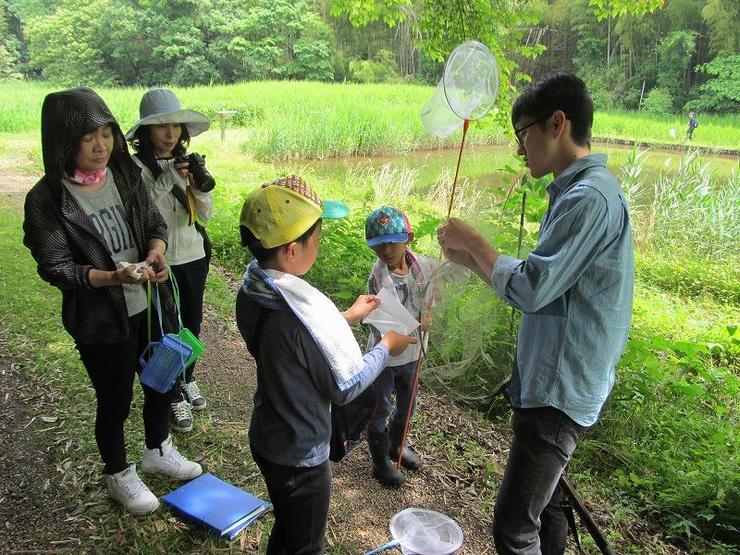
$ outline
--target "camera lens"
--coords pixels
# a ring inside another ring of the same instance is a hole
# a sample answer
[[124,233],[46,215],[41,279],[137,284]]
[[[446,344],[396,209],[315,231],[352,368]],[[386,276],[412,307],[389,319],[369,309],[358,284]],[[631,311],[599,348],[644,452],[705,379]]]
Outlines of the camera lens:
[[216,184],[215,180],[205,167],[205,158],[197,153],[191,153],[187,158],[189,165],[188,169],[193,176],[195,186],[202,192],[209,192],[214,188]]

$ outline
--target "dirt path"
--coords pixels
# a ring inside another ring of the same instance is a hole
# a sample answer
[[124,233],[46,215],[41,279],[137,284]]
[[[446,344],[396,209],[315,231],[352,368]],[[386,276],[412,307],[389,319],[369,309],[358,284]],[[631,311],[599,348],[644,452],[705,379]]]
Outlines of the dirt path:
[[[388,521],[397,511],[413,506],[437,510],[456,518],[466,535],[461,555],[481,555],[494,553],[491,537],[491,508],[506,459],[509,441],[507,426],[498,425],[476,413],[460,408],[450,398],[420,388],[418,416],[410,436],[424,463],[420,472],[407,473],[408,481],[400,490],[385,489],[372,477],[369,453],[364,442],[339,464],[333,464],[333,493],[327,538],[332,546],[356,545],[363,553],[389,540]],[[101,490],[85,491],[71,502],[62,495],[65,465],[77,463],[72,456],[59,461],[58,448],[70,439],[51,422],[38,425],[44,408],[53,399],[55,392],[44,389],[18,368],[14,361],[3,358],[5,350],[0,339],[0,463],[3,477],[0,483],[0,553],[49,553],[94,550],[96,523],[85,507],[103,504]],[[199,364],[198,379],[209,400],[209,412],[215,424],[243,431],[247,430],[256,382],[254,367],[232,318],[221,318],[212,310],[206,310],[203,337],[208,349]],[[635,518],[620,524],[617,552],[625,552],[628,547],[641,553],[685,553],[679,549],[665,544],[646,523]],[[19,200],[37,178],[31,175],[13,176],[0,160],[0,193]],[[614,531],[613,510],[602,500],[598,500],[594,517],[605,531]],[[221,272],[234,289],[237,281]],[[233,552],[234,544],[224,548]]]
[[[489,468],[499,469],[505,460],[507,440],[501,433],[454,406],[450,401],[422,389],[419,399],[420,424],[412,430],[411,435],[425,463],[419,472],[407,473],[408,483],[398,490],[384,488],[372,477],[369,452],[365,443],[361,444],[340,463],[333,464],[334,484],[328,539],[332,543],[344,544],[353,541],[367,551],[388,541],[388,522],[396,512],[411,506],[433,509],[448,514],[457,520],[465,532],[465,547],[460,553],[481,555],[492,552],[490,546],[490,516],[487,507],[490,503],[480,492],[488,488],[485,463],[490,463]],[[249,358],[248,375],[244,371],[245,361],[249,356],[234,324],[230,322],[214,321],[214,313],[208,313],[203,328],[208,350],[199,369],[199,380],[207,391],[211,409],[230,421],[248,423],[254,386],[253,362]],[[474,460],[466,458],[473,452]],[[432,436],[433,441],[422,440]],[[482,451],[489,453],[481,458]]]
[[[69,445],[65,437],[59,435],[56,417],[49,417],[35,409],[40,406],[53,404],[54,393],[27,379],[17,365],[0,354],[0,467],[3,471],[0,486],[0,553],[20,553],[69,551],[84,548],[83,540],[93,529],[85,514],[85,498],[71,503],[63,492],[64,471],[67,465],[75,461],[59,460],[52,454],[58,446]],[[0,337],[0,353],[6,352]]]

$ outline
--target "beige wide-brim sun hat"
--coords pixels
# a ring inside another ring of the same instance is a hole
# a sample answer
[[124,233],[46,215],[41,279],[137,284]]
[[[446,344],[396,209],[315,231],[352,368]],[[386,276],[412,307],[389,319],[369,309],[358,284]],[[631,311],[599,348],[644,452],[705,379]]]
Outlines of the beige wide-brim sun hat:
[[168,89],[160,88],[154,88],[146,92],[142,98],[140,105],[140,118],[125,135],[127,140],[131,140],[139,127],[143,125],[151,125],[175,123],[186,125],[190,136],[194,137],[206,131],[210,125],[209,119],[202,113],[192,110],[182,109],[179,101],[174,93]]

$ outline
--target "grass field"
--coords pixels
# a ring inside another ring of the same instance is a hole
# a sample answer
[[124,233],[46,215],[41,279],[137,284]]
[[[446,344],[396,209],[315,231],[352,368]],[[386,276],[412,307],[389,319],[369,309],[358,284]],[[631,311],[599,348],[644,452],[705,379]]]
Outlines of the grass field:
[[[221,86],[175,89],[183,105],[203,112],[212,118],[220,110],[236,111],[228,126],[245,128],[248,132],[243,147],[259,159],[268,160],[402,153],[459,144],[459,133],[442,141],[430,135],[423,127],[419,114],[422,106],[433,94],[433,87],[412,85],[367,85],[285,81],[281,82],[253,82]],[[610,112],[596,114],[593,131],[595,137],[652,143],[681,145],[686,122],[683,116],[656,117],[641,113]],[[0,112],[0,132],[36,131],[40,125],[40,111],[44,96],[57,88],[42,83],[0,82],[0,94],[4,100]],[[701,125],[695,132],[694,146],[740,151],[740,116],[714,116],[700,115]],[[138,118],[138,105],[145,88],[99,88],[99,92],[125,130]],[[471,144],[509,142],[512,138],[507,118],[490,114],[479,122],[474,122],[469,137]],[[676,128],[676,138],[671,138],[669,131]]]

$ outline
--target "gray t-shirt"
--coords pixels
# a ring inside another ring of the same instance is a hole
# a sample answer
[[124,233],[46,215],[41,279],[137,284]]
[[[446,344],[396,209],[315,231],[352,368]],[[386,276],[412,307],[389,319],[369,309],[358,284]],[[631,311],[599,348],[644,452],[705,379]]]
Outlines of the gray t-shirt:
[[[120,196],[116,187],[112,174],[109,170],[103,187],[96,191],[90,191],[88,187],[79,185],[67,179],[63,180],[64,185],[78,203],[105,242],[114,263],[123,262],[135,263],[140,261],[137,247],[134,241]],[[147,306],[147,297],[143,285],[123,284],[123,289],[128,315],[132,316],[145,310]]]

